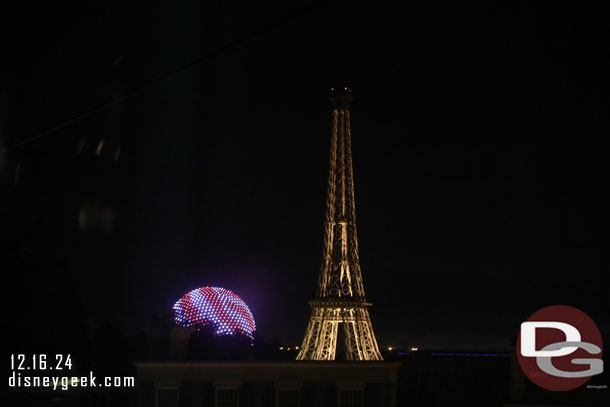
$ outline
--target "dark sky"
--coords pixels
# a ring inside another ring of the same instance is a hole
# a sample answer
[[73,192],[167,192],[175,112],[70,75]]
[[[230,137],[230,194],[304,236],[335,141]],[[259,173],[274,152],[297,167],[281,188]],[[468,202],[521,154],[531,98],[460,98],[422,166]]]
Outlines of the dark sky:
[[[0,143],[8,147],[76,118],[69,124],[1,155],[5,202],[1,216],[11,221],[2,238],[16,247],[13,257],[60,258],[93,318],[117,322],[127,333],[146,328],[153,315],[169,307],[184,293],[200,286],[215,285],[233,290],[251,306],[261,336],[298,344],[304,333],[320,264],[330,125],[328,94],[332,81],[343,75],[353,87],[352,127],[357,216],[365,291],[374,305],[370,313],[380,345],[483,349],[507,348],[521,321],[544,305],[563,304],[579,307],[598,322],[610,321],[607,270],[608,227],[607,148],[610,83],[610,44],[604,12],[571,2],[518,3],[471,5],[460,2],[358,7],[351,2],[288,2],[255,6],[252,2],[153,1],[135,5],[113,0],[92,4],[30,2],[5,24],[13,40],[5,54]],[[11,266],[21,273],[19,260]]]

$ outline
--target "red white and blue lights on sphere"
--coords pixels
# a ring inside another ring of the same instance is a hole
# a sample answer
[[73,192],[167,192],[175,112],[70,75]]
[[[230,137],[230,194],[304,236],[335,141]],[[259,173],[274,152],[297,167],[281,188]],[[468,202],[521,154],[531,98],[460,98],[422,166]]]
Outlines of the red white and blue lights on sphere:
[[230,335],[241,334],[253,339],[253,334],[255,330],[255,322],[252,313],[246,304],[240,297],[229,290],[218,287],[202,287],[185,294],[173,307],[175,314],[175,321],[177,325],[185,327],[195,327],[199,328],[210,325],[216,335]]

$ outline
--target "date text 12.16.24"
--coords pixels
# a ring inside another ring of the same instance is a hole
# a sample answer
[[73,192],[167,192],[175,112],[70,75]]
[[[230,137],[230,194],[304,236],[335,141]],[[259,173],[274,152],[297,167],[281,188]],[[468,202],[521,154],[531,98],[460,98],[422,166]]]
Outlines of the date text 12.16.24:
[[34,354],[30,355],[20,354],[11,354],[11,370],[72,370],[72,363],[70,354],[65,355],[63,354],[48,355],[44,354]]

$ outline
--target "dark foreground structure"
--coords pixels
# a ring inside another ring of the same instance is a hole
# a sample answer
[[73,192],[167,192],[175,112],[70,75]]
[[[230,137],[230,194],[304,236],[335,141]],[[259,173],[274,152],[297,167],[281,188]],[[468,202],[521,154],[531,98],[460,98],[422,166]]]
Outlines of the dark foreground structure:
[[[552,392],[539,388],[528,381],[519,368],[514,352],[469,352],[424,350],[383,352],[384,361],[292,361],[296,350],[265,355],[276,360],[257,360],[256,355],[250,355],[249,360],[192,360],[186,350],[189,340],[188,336],[174,334],[168,360],[150,360],[133,362],[136,372],[136,392],[130,396],[131,406],[174,407],[182,406],[239,407],[272,406],[279,407],[388,407],[399,406],[422,407],[464,406],[471,407],[557,407],[561,406],[582,407],[609,405],[608,391],[598,387],[607,381],[607,373],[590,380],[590,385],[568,392]],[[174,328],[175,333],[187,333],[186,329]]]
[[569,392],[552,392],[539,388],[524,377],[512,353],[500,352],[454,352],[424,350],[383,352],[384,361],[294,361],[297,350],[243,354],[240,342],[231,343],[213,355],[232,356],[224,353],[231,346],[234,350],[235,360],[214,360],[192,359],[209,355],[188,351],[190,339],[206,340],[195,335],[189,336],[184,328],[175,328],[164,356],[157,352],[160,348],[167,348],[150,336],[139,345],[141,359],[131,362],[129,369],[117,370],[117,361],[112,361],[113,369],[105,370],[98,362],[90,367],[97,374],[135,376],[135,388],[95,389],[70,389],[66,391],[19,389],[0,397],[0,406],[159,407],[249,407],[253,406],[344,407],[356,406],[375,407],[393,406],[424,407],[528,407],[600,407],[610,405],[607,373],[595,377],[586,385]]
[[164,407],[177,406],[256,407],[276,406],[281,407],[318,406],[396,406],[397,373],[401,364],[397,362],[357,362],[341,361],[327,362],[305,361],[252,361],[238,362],[188,361],[184,362],[135,362],[139,381],[138,406],[155,406]]

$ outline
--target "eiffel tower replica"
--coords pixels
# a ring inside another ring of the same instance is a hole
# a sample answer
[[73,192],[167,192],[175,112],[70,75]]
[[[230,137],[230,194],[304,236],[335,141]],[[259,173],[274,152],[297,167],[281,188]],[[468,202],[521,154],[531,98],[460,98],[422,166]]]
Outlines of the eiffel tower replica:
[[374,335],[368,309],[372,305],[365,298],[358,251],[351,146],[350,116],[351,90],[348,86],[331,89],[332,119],[329,172],[325,224],[325,236],[322,262],[315,299],[309,301],[312,310],[310,319],[297,360],[335,360],[340,329],[342,330],[345,348],[345,359],[362,361],[371,360],[383,360]]

